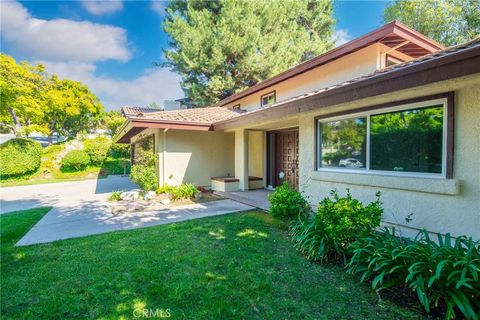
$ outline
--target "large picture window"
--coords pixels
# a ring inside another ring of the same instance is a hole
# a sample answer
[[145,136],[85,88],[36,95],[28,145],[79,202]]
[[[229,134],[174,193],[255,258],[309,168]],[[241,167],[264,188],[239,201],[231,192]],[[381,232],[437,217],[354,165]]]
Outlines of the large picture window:
[[365,172],[389,172],[403,174],[418,174],[445,175],[446,161],[446,112],[447,104],[446,99],[438,99],[424,102],[370,111],[360,114],[318,120],[318,149],[317,165],[319,170],[357,170]]

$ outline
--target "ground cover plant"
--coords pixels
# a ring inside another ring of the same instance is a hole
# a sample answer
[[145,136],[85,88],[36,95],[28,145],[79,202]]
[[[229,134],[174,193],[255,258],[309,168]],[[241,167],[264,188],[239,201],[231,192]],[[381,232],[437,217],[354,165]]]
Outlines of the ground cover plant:
[[183,184],[176,186],[172,186],[165,184],[164,186],[157,188],[156,193],[160,194],[164,193],[169,194],[172,200],[189,199],[193,199],[198,191],[197,188],[193,184],[189,183],[183,183]]
[[416,311],[384,301],[379,301],[375,292],[338,266],[324,266],[308,262],[295,251],[284,231],[286,226],[262,212],[241,213],[194,220],[185,222],[61,241],[55,243],[21,247],[13,246],[42,215],[36,210],[0,215],[1,231],[1,273],[2,293],[0,300],[2,319],[133,319],[133,311],[140,312],[145,309],[170,311],[172,319],[366,319],[418,319]]
[[359,274],[362,281],[372,280],[372,289],[379,290],[391,288],[403,288],[413,291],[426,312],[441,310],[447,319],[454,318],[459,316],[468,319],[478,319],[480,314],[480,243],[464,237],[460,237],[454,240],[449,234],[444,236],[438,235],[436,241],[432,240],[427,232],[421,231],[415,240],[398,238],[394,230],[385,229],[382,233],[375,233],[359,240],[352,244],[353,255],[346,269],[351,273]]

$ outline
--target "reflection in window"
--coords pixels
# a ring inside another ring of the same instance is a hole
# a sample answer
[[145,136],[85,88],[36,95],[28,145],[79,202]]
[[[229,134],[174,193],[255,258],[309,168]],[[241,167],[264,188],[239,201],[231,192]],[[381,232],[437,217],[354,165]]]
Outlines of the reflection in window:
[[375,170],[401,171],[431,173],[442,173],[442,165],[443,127],[443,105],[400,111],[370,116],[370,169]]
[[262,107],[268,105],[275,103],[276,97],[275,92],[271,92],[271,93],[266,94],[261,97],[261,105]]
[[366,151],[365,147],[366,141],[366,118],[355,118],[336,121],[321,123],[321,167],[341,167],[354,169],[365,168],[366,160]]

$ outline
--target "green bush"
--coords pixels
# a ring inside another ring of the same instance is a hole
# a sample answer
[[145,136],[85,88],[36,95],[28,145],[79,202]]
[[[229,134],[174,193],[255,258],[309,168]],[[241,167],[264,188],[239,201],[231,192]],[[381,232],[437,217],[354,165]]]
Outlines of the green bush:
[[170,195],[172,200],[189,199],[195,198],[194,197],[198,190],[197,189],[193,184],[189,183],[185,183],[178,186],[173,186],[165,185],[161,187],[159,187],[156,191],[157,194],[166,193]]
[[108,152],[108,155],[113,158],[130,158],[130,145],[126,144],[112,143]]
[[450,233],[444,236],[438,235],[437,242],[431,240],[425,231],[420,232],[415,240],[402,239],[395,236],[395,231],[385,229],[385,233],[376,233],[361,239],[352,244],[353,255],[347,266],[349,273],[361,274],[361,281],[372,280],[372,287],[377,290],[394,287],[406,287],[412,290],[428,314],[433,308],[442,308],[446,313],[446,319],[454,318],[460,313],[465,319],[477,319],[480,312],[480,243],[464,237],[458,237],[453,243]]
[[117,191],[114,191],[109,195],[108,200],[111,201],[118,201],[122,200],[121,195],[124,191],[120,190],[115,190]]
[[14,138],[0,145],[0,177],[5,178],[19,176],[33,173],[37,171],[41,164],[42,148],[40,144],[30,139],[18,138]]
[[380,200],[380,193],[376,193],[376,201],[365,206],[358,200],[353,198],[348,188],[347,193],[345,197],[340,197],[335,190],[331,192],[332,198],[325,198],[319,204],[316,214],[312,217],[308,217],[302,222],[302,218],[291,226],[290,231],[295,248],[303,253],[308,259],[322,263],[327,262],[332,262],[341,260],[345,261],[348,255],[349,245],[359,238],[367,236],[373,232],[375,228],[379,226],[381,217],[383,211]]
[[90,161],[89,155],[86,152],[82,150],[73,150],[69,152],[62,158],[61,163],[62,169],[68,171],[79,171],[83,169],[89,165]]
[[108,138],[99,136],[93,139],[85,140],[84,143],[84,148],[85,152],[89,155],[91,163],[95,165],[101,165],[104,161],[110,148],[111,142]]
[[155,190],[158,186],[158,181],[155,166],[139,164],[136,164],[131,168],[130,179],[138,185],[142,190],[146,191],[150,191]]
[[310,212],[311,208],[308,203],[303,197],[300,192],[294,189],[290,188],[287,182],[283,182],[282,186],[276,188],[275,190],[268,198],[270,205],[269,213],[273,216],[277,218],[284,219],[292,219],[296,218],[300,216],[306,216]]

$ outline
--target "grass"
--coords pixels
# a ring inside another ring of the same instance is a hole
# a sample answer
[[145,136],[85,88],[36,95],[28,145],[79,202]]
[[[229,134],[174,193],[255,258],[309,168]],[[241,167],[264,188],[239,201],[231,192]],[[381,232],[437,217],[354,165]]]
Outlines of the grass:
[[1,232],[2,282],[1,309],[2,319],[86,319],[134,319],[134,312],[144,309],[171,314],[172,319],[401,319],[420,318],[415,312],[386,301],[379,301],[375,293],[368,287],[358,283],[358,279],[345,273],[341,267],[311,264],[293,249],[279,222],[260,212],[227,215],[147,228],[55,242],[48,244],[17,248],[12,245],[49,209],[36,209],[0,216]]

